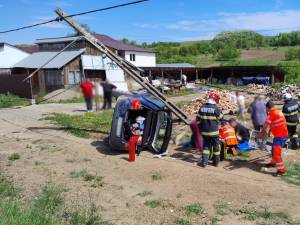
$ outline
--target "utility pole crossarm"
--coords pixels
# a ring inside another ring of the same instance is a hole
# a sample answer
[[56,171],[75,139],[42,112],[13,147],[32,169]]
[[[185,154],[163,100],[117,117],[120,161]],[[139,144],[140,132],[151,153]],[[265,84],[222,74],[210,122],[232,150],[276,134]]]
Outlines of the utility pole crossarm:
[[55,11],[60,18],[65,21],[74,29],[80,34],[97,49],[104,54],[115,63],[128,75],[134,80],[151,94],[156,97],[160,99],[172,113],[186,124],[188,125],[189,123],[187,115],[184,112],[171,102],[161,93],[154,87],[143,77],[139,74],[143,71],[126,60],[122,58],[109,49],[89,32],[87,31],[71,17],[64,13],[62,9],[58,8]]

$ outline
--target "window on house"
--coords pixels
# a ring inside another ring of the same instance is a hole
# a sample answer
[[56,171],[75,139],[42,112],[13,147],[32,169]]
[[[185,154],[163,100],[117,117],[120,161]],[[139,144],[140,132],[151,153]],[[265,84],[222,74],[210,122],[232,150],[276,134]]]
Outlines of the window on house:
[[134,61],[132,62],[136,61],[136,55],[134,54],[130,54],[130,61]]
[[63,43],[56,43],[52,46],[56,49],[63,49],[65,46],[65,44]]
[[69,71],[68,78],[68,84],[71,85],[79,84],[81,80],[80,79],[80,71]]
[[47,86],[60,86],[64,85],[62,72],[58,70],[55,70],[51,71],[45,71],[46,85]]

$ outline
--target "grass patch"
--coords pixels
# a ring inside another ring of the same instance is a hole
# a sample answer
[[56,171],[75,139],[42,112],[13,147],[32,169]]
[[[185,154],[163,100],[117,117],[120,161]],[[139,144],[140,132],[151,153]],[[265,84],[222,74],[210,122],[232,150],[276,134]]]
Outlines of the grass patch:
[[8,155],[8,160],[13,161],[19,160],[20,158],[20,154],[16,153],[11,154],[9,157]]
[[182,108],[186,105],[188,105],[192,103],[192,101],[181,101],[174,104],[176,105],[176,106],[180,108]]
[[152,192],[150,191],[143,191],[145,192],[138,193],[137,196],[144,197],[151,195],[152,195]]
[[19,106],[25,106],[29,104],[28,100],[19,97],[15,95],[9,94],[8,95],[0,94],[0,108],[9,108]]
[[245,216],[243,219],[251,221],[257,221],[261,222],[258,224],[274,224],[273,222],[277,222],[275,224],[294,224],[294,223],[287,212],[281,212],[283,211],[276,212],[272,212],[266,209],[261,211],[254,209],[244,208],[240,210],[240,213],[244,214]]
[[177,219],[175,223],[175,225],[192,225],[191,222],[187,221],[189,220],[183,219]]
[[226,203],[218,203],[214,205],[215,210],[216,208],[216,213],[219,215],[224,216],[230,214],[230,212],[229,205]]
[[197,93],[191,89],[186,89],[180,92],[174,93],[166,93],[165,95],[169,97],[173,97],[184,96],[189,95]]
[[77,210],[69,213],[65,213],[66,220],[68,220],[68,224],[71,225],[112,225],[112,223],[105,221],[99,216],[97,212],[98,210],[94,204],[91,204],[89,208],[86,210]]
[[149,200],[144,203],[144,204],[149,207],[151,208],[155,208],[163,206],[163,203],[161,201],[155,200]]
[[300,186],[300,164],[298,163],[288,163],[287,166],[287,173],[286,175],[281,177],[282,179],[288,183],[294,184]]
[[188,205],[184,207],[185,214],[188,216],[192,216],[194,215],[196,216],[202,214],[204,211],[203,206],[202,208],[201,204],[197,203],[189,205]]
[[107,133],[110,131],[111,127],[112,118],[113,112],[111,111],[104,111],[101,113],[88,113],[80,115],[70,115],[62,113],[56,113],[48,115],[45,119],[48,120],[52,121],[53,123],[58,125],[62,127],[68,132],[77,137],[85,138],[89,138],[90,136],[90,132],[100,132]]
[[239,151],[238,153],[238,157],[239,157],[243,159],[248,159],[250,156],[250,152],[248,151]]
[[65,162],[70,163],[74,163],[77,162],[73,159],[66,159]]
[[79,172],[73,171],[70,174],[70,176],[73,178],[82,178],[82,180],[88,182],[93,181],[92,187],[99,187],[104,185],[103,178],[105,177],[95,175],[90,173],[86,170],[83,170]]
[[92,207],[87,210],[82,209],[74,211],[66,212],[64,209],[65,203],[62,189],[54,186],[45,187],[39,195],[31,201],[23,202],[17,198],[17,193],[12,183],[2,176],[0,176],[0,225],[63,225],[108,225],[112,223],[104,221],[98,213],[98,209]]
[[16,197],[17,193],[17,192],[13,185],[8,179],[1,175],[0,176],[0,203],[2,199],[3,200],[8,197]]
[[162,177],[159,172],[157,172],[153,174],[152,173],[151,177],[153,181],[157,181],[162,180]]
[[78,103],[84,103],[85,101],[83,97],[74,97],[74,98],[62,100],[61,100],[56,103],[63,104]]

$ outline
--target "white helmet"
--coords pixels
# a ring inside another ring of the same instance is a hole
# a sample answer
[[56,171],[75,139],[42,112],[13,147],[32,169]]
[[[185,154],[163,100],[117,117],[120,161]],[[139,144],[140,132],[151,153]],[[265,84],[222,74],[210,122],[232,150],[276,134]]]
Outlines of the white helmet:
[[284,101],[292,99],[292,95],[289,93],[284,93],[282,97],[282,98]]

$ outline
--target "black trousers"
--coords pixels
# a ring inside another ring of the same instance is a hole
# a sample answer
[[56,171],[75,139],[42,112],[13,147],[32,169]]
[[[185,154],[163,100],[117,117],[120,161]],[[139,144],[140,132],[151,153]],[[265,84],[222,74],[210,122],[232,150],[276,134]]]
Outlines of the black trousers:
[[105,108],[111,109],[112,107],[112,92],[107,92],[109,93],[104,93],[104,100],[103,109],[107,109]]
[[203,145],[204,145],[202,158],[202,162],[203,166],[206,166],[208,163],[210,156],[212,156],[214,165],[217,166],[218,166],[220,159],[220,141],[218,136],[211,137],[209,136],[203,136]]
[[297,133],[297,126],[287,126],[289,135],[290,138],[294,137]]
[[85,99],[87,110],[90,111],[93,109],[93,97],[91,96],[86,96]]

